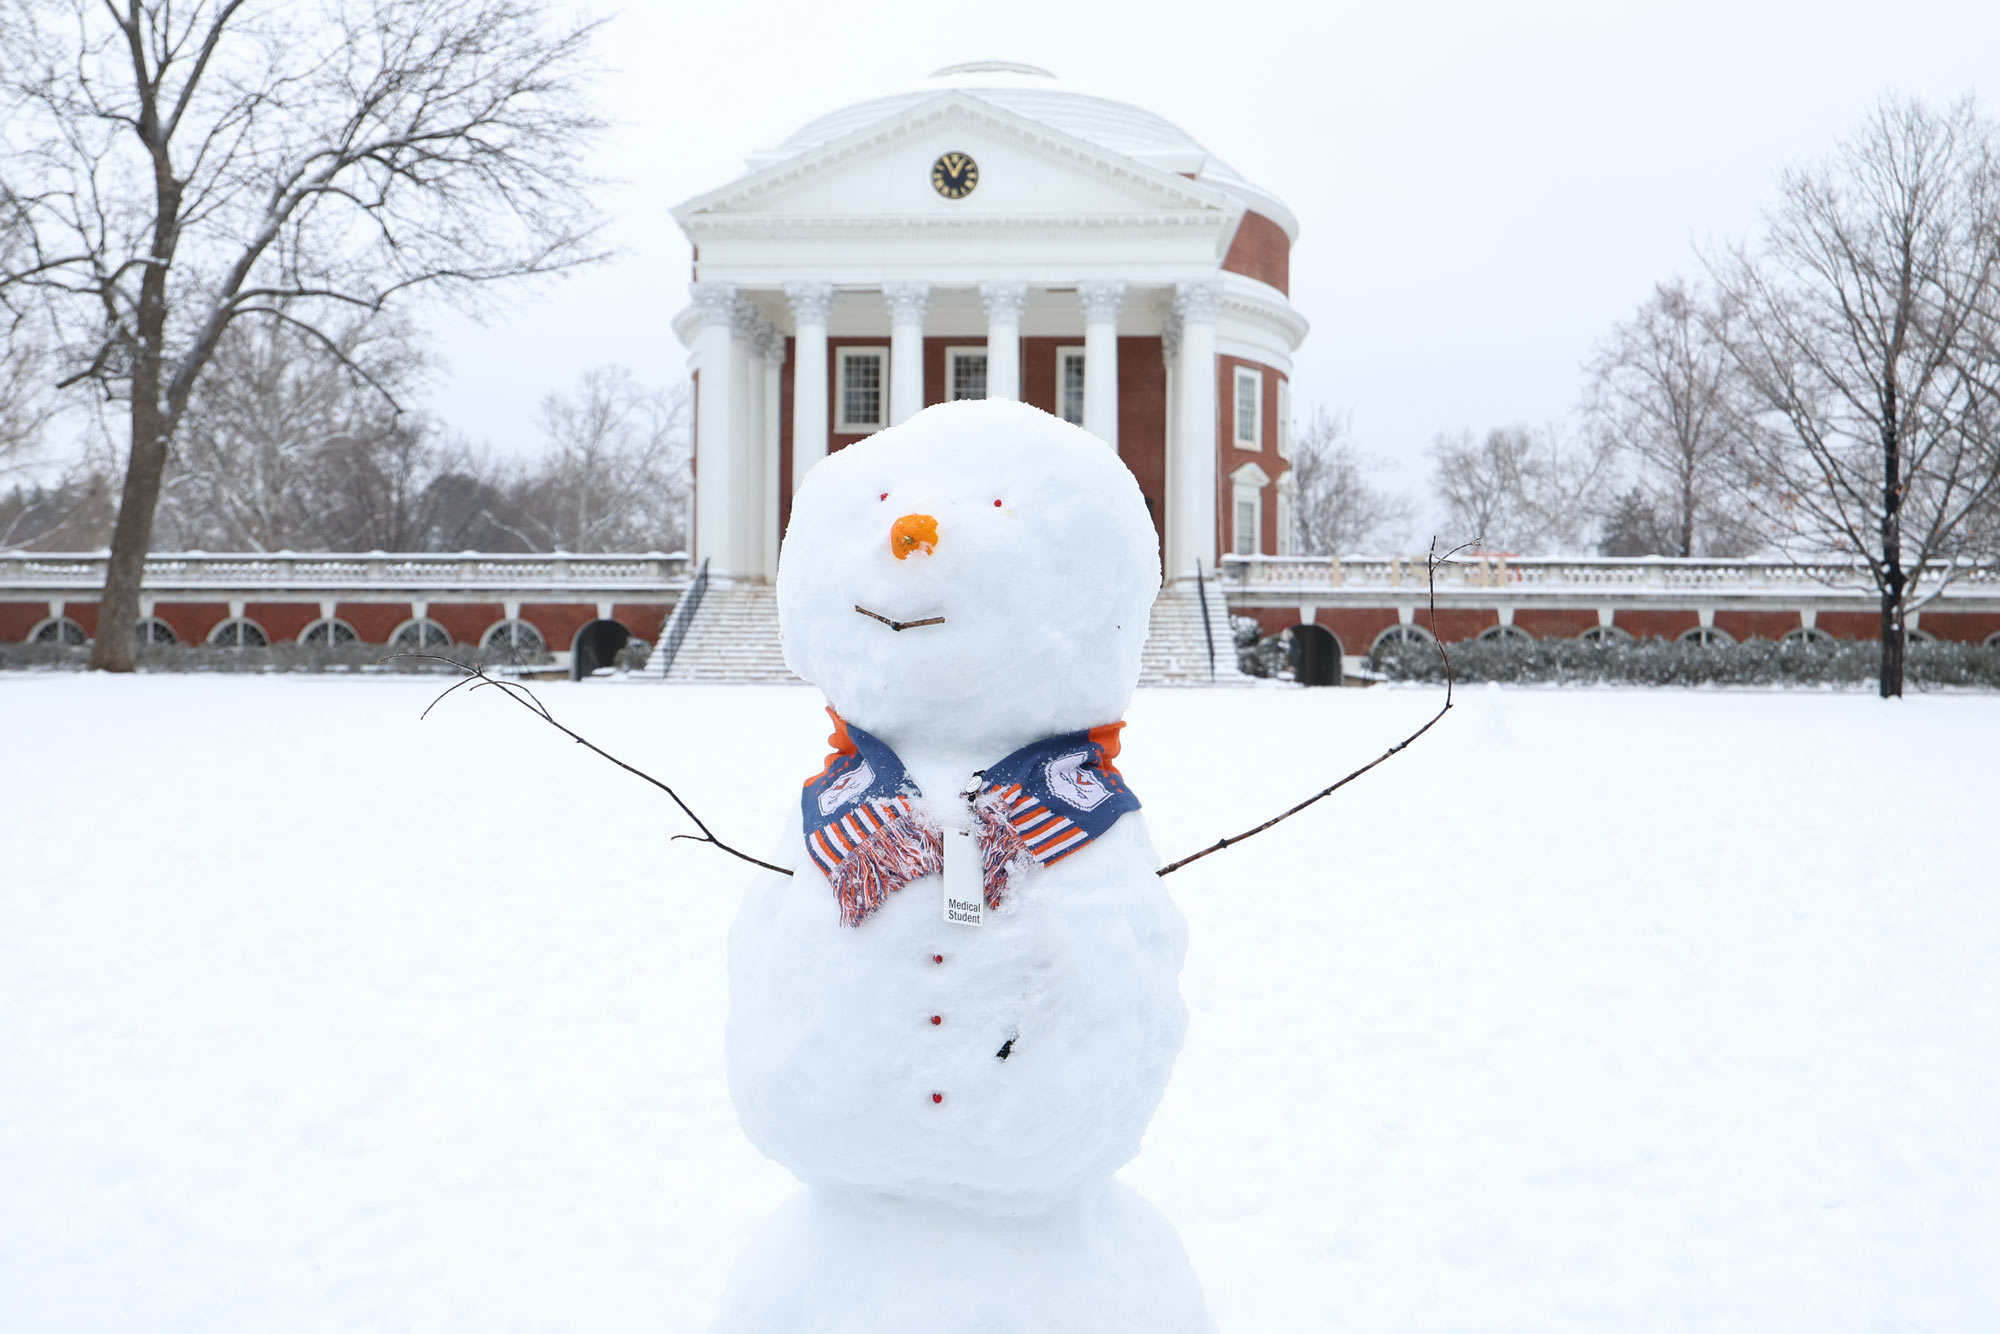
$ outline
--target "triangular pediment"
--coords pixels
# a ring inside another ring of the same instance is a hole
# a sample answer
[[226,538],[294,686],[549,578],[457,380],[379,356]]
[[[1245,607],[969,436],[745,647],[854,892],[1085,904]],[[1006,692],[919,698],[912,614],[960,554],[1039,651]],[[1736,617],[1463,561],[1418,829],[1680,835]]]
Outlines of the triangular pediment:
[[[690,200],[673,210],[675,218],[690,232],[729,227],[733,222],[885,219],[945,225],[983,220],[1177,217],[1226,224],[1242,207],[1220,190],[1079,138],[960,91],[950,91],[897,110],[839,138],[753,170],[722,188]],[[961,198],[949,198],[933,186],[933,166],[946,153],[962,154],[976,165],[978,182]]]

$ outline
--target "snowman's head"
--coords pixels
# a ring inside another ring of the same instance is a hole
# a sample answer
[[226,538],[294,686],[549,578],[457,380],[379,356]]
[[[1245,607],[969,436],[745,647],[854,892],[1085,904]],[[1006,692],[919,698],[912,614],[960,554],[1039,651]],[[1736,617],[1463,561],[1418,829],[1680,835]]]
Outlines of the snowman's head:
[[896,746],[935,737],[999,754],[1039,738],[1121,718],[1134,687],[1160,573],[1156,535],[1135,478],[1100,439],[1030,406],[1002,401],[964,401],[931,407],[906,422],[833,454],[810,470],[795,498],[780,557],[777,592],[786,661],[795,673],[819,686],[842,716]]

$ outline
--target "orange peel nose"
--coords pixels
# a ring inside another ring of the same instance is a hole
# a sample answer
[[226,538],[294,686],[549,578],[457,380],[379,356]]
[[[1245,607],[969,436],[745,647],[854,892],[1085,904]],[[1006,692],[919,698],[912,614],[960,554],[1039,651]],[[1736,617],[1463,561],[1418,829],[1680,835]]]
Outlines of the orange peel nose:
[[893,555],[900,560],[905,559],[915,551],[931,554],[939,541],[936,518],[926,514],[906,514],[895,520],[891,527],[890,546]]

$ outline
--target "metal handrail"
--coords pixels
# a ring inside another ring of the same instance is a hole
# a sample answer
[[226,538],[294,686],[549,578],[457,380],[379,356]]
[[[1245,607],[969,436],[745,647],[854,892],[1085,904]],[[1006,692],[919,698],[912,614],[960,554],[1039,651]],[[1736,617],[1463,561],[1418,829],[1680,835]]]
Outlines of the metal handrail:
[[709,559],[703,558],[694,579],[676,606],[662,635],[658,652],[661,658],[660,676],[663,681],[670,670],[675,657],[686,636],[706,590],[709,578]]
[[1216,650],[1205,593],[1205,582],[1203,578],[1201,561],[1197,558],[1196,567],[1198,599],[1200,603],[1207,650],[1210,681],[1214,684],[1216,671]]

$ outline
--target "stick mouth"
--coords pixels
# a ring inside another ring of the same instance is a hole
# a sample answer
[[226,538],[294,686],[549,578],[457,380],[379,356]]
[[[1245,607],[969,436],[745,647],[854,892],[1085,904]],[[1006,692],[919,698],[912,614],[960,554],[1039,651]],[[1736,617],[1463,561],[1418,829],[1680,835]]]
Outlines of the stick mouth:
[[882,623],[897,632],[924,626],[937,625],[945,623],[946,618],[941,615],[928,618],[909,621],[898,621],[857,604],[854,609],[858,613]]

